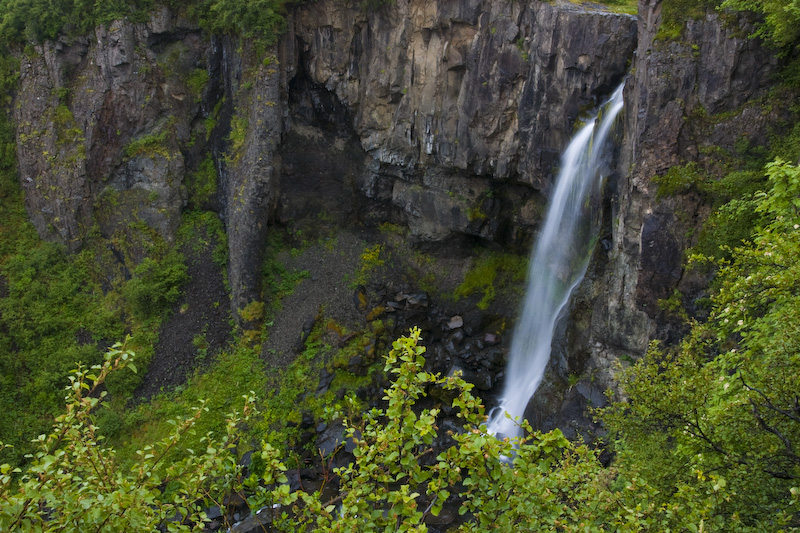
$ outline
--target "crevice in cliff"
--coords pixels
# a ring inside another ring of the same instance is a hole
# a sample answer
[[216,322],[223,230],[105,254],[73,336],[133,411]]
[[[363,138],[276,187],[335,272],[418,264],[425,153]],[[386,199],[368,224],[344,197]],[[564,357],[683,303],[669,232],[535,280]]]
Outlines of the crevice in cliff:
[[[283,225],[312,229],[316,225],[335,225],[339,227],[348,227],[359,224],[374,226],[384,222],[404,223],[402,212],[390,203],[391,192],[370,196],[365,184],[365,178],[373,161],[363,148],[353,127],[350,112],[337,96],[323,85],[313,82],[307,71],[307,58],[300,51],[296,74],[288,83],[288,112],[289,128],[280,148],[282,167],[280,179],[280,200],[275,219]],[[357,43],[351,47],[359,48]]]
[[231,129],[231,122],[235,109],[235,84],[241,76],[241,68],[240,61],[233,61],[230,38],[212,36],[209,51],[209,83],[205,91],[202,106],[203,115],[206,121],[208,148],[212,154],[218,178],[217,195],[213,202],[214,211],[218,212],[223,221],[227,220],[227,198],[229,194],[229,186],[228,171],[225,156],[228,146],[228,139]]
[[305,55],[301,52],[298,59],[298,70],[294,77],[289,81],[289,91],[288,98],[290,118],[291,122],[322,129],[333,133],[342,138],[355,138],[356,135],[352,127],[352,119],[346,106],[341,102],[337,96],[322,85],[313,82],[308,74]]

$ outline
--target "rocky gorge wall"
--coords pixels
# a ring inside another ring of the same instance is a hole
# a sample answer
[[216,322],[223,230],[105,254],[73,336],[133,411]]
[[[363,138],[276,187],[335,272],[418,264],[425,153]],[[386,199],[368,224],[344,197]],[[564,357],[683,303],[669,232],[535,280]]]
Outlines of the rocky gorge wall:
[[[731,149],[743,135],[758,143],[775,117],[750,104],[769,89],[777,65],[770,54],[714,14],[688,22],[681,41],[658,41],[662,1],[641,0],[638,18],[562,2],[466,0],[401,0],[373,11],[334,0],[320,0],[299,5],[289,14],[287,32],[269,51],[231,37],[206,36],[196,25],[164,7],[146,23],[116,22],[90,36],[44,43],[21,54],[21,80],[14,107],[20,177],[31,219],[41,236],[78,250],[90,234],[99,234],[112,243],[135,242],[153,233],[170,242],[175,238],[181,211],[188,205],[213,209],[224,219],[229,245],[229,278],[234,312],[260,298],[260,272],[269,225],[288,222],[302,212],[328,212],[335,222],[374,225],[388,221],[409,227],[409,243],[455,243],[471,239],[517,250],[528,248],[540,222],[558,161],[579,117],[597,106],[628,75],[619,167],[607,186],[605,227],[587,277],[573,303],[538,401],[557,413],[546,424],[557,425],[602,398],[600,391],[613,382],[611,369],[621,356],[642,354],[651,338],[675,339],[679,332],[657,305],[677,287],[690,294],[701,292],[706,280],[684,273],[682,253],[693,241],[692,230],[707,216],[709,207],[698,194],[659,198],[653,179],[674,165],[703,159],[712,145]],[[200,200],[194,192],[210,154],[216,193]],[[701,129],[693,118],[702,112],[724,117]],[[145,254],[144,246],[127,249],[133,264]],[[567,374],[581,377],[575,387],[565,388]]]
[[[17,124],[20,171],[29,213],[41,236],[78,249],[93,226],[106,238],[122,236],[143,225],[172,241],[187,197],[187,183],[206,153],[213,153],[220,186],[218,197],[210,203],[224,216],[230,242],[230,275],[235,310],[258,297],[258,269],[266,228],[279,203],[280,148],[285,130],[302,135],[297,113],[330,114],[328,121],[339,121],[341,137],[355,137],[364,151],[350,182],[354,193],[381,207],[373,218],[398,220],[410,226],[414,241],[443,241],[454,235],[473,235],[486,240],[528,245],[538,223],[559,154],[580,112],[593,107],[626,75],[637,27],[633,17],[583,9],[567,4],[472,1],[400,2],[373,12],[327,0],[299,6],[290,17],[289,30],[266,57],[259,57],[248,43],[203,35],[196,26],[164,8],[145,24],[117,22],[89,37],[48,42],[25,54],[14,119]],[[304,81],[310,106],[288,106],[300,78]]]
[[[126,233],[128,223],[138,219],[169,239],[173,238],[179,215],[187,200],[181,185],[192,155],[186,147],[200,103],[178,72],[189,72],[204,59],[206,44],[195,27],[161,13],[148,26],[117,22],[97,30],[95,35],[45,43],[22,55],[20,84],[13,109],[21,182],[31,220],[43,238],[62,242],[73,250],[78,249],[95,222],[109,239],[116,232]],[[167,72],[166,63],[174,64],[173,72]]]
[[[157,237],[171,243],[175,238],[182,210],[187,207],[193,181],[203,179],[217,192],[194,207],[214,208],[226,221],[230,247],[230,277],[235,309],[242,309],[258,291],[258,273],[267,222],[276,203],[278,160],[272,154],[281,137],[284,106],[279,71],[267,67],[235,39],[205,36],[194,23],[163,7],[147,23],[133,24],[123,20],[97,29],[93,37],[65,38],[37,46],[22,55],[20,83],[12,116],[17,127],[17,150],[21,181],[30,218],[42,238],[63,243],[72,251],[80,249],[89,234],[100,234],[133,266],[146,255],[147,244]],[[212,173],[199,178],[204,158],[213,157]]]
[[659,305],[676,290],[685,295],[688,311],[697,311],[695,300],[704,297],[709,280],[702,274],[685,270],[685,251],[697,242],[700,227],[710,212],[709,200],[693,189],[677,195],[659,195],[657,179],[674,166],[696,163],[717,179],[726,172],[725,154],[737,154],[739,143],[759,147],[768,144],[770,128],[779,123],[783,110],[764,105],[762,100],[774,86],[779,67],[773,53],[746,35],[751,32],[712,10],[700,19],[688,19],[680,40],[659,40],[658,30],[662,22],[663,0],[642,0],[639,4],[639,34],[635,58],[625,93],[624,134],[618,166],[619,172],[611,185],[613,192],[606,247],[598,248],[592,267],[578,297],[576,322],[582,323],[583,331],[574,337],[592,353],[585,371],[594,374],[600,389],[614,382],[609,370],[620,356],[643,354],[652,339],[676,343],[686,330]]
[[[297,8],[289,37],[297,43],[295,62],[313,84],[333,93],[350,114],[351,126],[369,157],[368,168],[357,181],[366,197],[388,202],[402,210],[415,239],[438,242],[454,234],[468,234],[490,240],[528,242],[539,218],[560,152],[571,136],[576,118],[610,93],[626,74],[637,32],[634,17],[587,10],[568,4],[467,1],[420,2],[402,1],[372,13],[333,2],[313,2]],[[524,192],[511,186],[525,184]]]

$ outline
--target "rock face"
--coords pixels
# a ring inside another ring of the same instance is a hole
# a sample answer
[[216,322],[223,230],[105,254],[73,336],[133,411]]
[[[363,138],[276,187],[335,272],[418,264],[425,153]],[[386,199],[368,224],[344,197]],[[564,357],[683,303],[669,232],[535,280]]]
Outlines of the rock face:
[[222,193],[229,248],[229,274],[234,312],[244,309],[249,303],[259,300],[262,256],[266,244],[267,226],[278,202],[278,174],[280,170],[280,158],[278,148],[282,135],[286,96],[286,78],[274,51],[266,58],[256,57],[253,51],[245,47],[240,56],[236,49],[239,44],[225,39],[223,43],[223,61],[221,66],[229,73],[225,77],[225,95],[229,116],[229,133],[224,155],[217,158],[221,161]]
[[742,138],[759,145],[766,142],[768,124],[776,122],[776,112],[764,112],[757,99],[768,92],[778,66],[771,53],[746,36],[749,32],[724,23],[713,10],[700,20],[688,20],[681,41],[666,42],[655,39],[661,19],[662,0],[641,0],[639,8],[639,35],[632,75],[626,86],[625,135],[620,154],[619,174],[610,187],[615,192],[610,210],[606,249],[599,248],[576,307],[585,306],[583,335],[593,354],[587,368],[609,379],[610,360],[625,354],[637,356],[645,352],[649,339],[678,340],[674,327],[657,302],[670,296],[675,288],[692,297],[707,282],[683,270],[684,250],[695,243],[697,233],[692,233],[707,216],[710,207],[693,191],[673,197],[659,197],[654,179],[671,167],[697,161],[714,174],[719,158],[707,156],[716,150],[733,154]]
[[[234,40],[205,37],[196,25],[163,8],[142,25],[122,21],[98,28],[92,37],[46,43],[22,59],[21,81],[14,113],[20,174],[31,219],[42,237],[66,244],[71,250],[78,250],[94,225],[106,240],[129,243],[143,240],[142,235],[154,231],[169,243],[174,239],[187,198],[186,181],[207,154],[212,154],[220,186],[217,196],[209,201],[226,221],[229,236],[230,277],[235,311],[258,297],[259,267],[267,223],[276,205],[279,161],[274,153],[282,135],[286,80],[276,65],[271,66]],[[129,259],[136,264],[147,251],[131,246]]]
[[[498,240],[530,237],[530,228],[537,224],[543,198],[538,193],[547,193],[560,152],[571,136],[573,125],[581,110],[594,107],[624,77],[635,41],[636,29],[634,18],[534,1],[530,4],[468,0],[453,2],[401,1],[372,13],[327,0],[301,6],[295,15],[294,36],[297,41],[297,62],[312,84],[330,91],[351,115],[351,128],[372,160],[357,184],[366,197],[388,202],[401,209],[416,239],[437,241],[459,233]],[[511,190],[512,183],[529,185],[527,195]]]
[[22,59],[20,88],[14,108],[20,175],[31,219],[42,238],[63,242],[73,250],[79,248],[94,222],[105,237],[127,232],[131,222],[140,221],[172,240],[186,197],[181,185],[190,154],[181,148],[188,143],[199,108],[199,95],[193,94],[184,75],[203,65],[206,46],[197,29],[161,10],[146,24],[113,23],[106,28],[98,28],[92,37],[44,43]]
[[[564,406],[554,418],[538,421],[544,426],[572,416],[612,380],[608,368],[623,354],[641,355],[652,337],[672,339],[681,332],[661,312],[659,302],[678,288],[688,294],[698,293],[704,282],[682,271],[683,252],[692,242],[691,230],[708,215],[708,206],[694,193],[658,198],[653,180],[674,165],[703,160],[711,148],[732,151],[743,137],[761,143],[779,111],[763,112],[752,102],[767,92],[777,66],[771,55],[739,29],[724,25],[715,12],[688,22],[680,41],[657,42],[662,0],[641,0],[638,19],[566,3],[475,0],[398,0],[375,11],[336,0],[319,0],[297,6],[289,16],[287,33],[266,54],[235,38],[205,36],[197,26],[163,7],[146,23],[115,22],[88,37],[47,42],[21,57],[21,80],[14,107],[20,175],[30,216],[40,235],[77,251],[94,229],[111,242],[131,241],[143,232],[155,232],[167,241],[174,239],[182,210],[191,199],[186,186],[210,154],[219,187],[202,205],[216,210],[225,221],[229,245],[229,276],[234,312],[260,298],[260,272],[269,224],[290,221],[300,213],[318,212],[320,223],[407,224],[415,242],[452,243],[465,236],[520,249],[529,246],[540,221],[559,158],[582,112],[595,108],[634,67],[626,85],[624,135],[617,174],[608,183],[605,231],[556,347],[541,403]],[[567,374],[597,377],[565,394]],[[145,252],[133,250],[133,263]]]
[[[635,42],[636,26],[634,18],[536,1],[530,4],[468,0],[453,2],[403,1],[373,12],[329,0],[298,6],[282,42],[259,58],[247,43],[205,36],[196,26],[163,7],[145,25],[118,21],[86,38],[45,43],[24,58],[15,114],[21,178],[30,215],[40,235],[77,250],[93,226],[106,238],[131,242],[137,232],[155,230],[165,241],[173,240],[187,196],[185,180],[211,152],[221,187],[211,203],[225,220],[229,237],[230,275],[234,311],[259,298],[259,267],[267,228],[280,200],[281,159],[290,161],[289,174],[321,175],[346,157],[344,187],[331,186],[338,204],[358,206],[349,218],[368,223],[387,221],[408,224],[416,241],[439,241],[459,234],[527,246],[539,219],[557,158],[582,109],[593,107],[624,75]],[[298,191],[286,178],[281,214],[287,216],[315,190]],[[320,169],[306,163],[312,136],[320,150]],[[332,154],[318,131],[322,123],[336,126],[327,134],[337,152]],[[283,144],[285,128],[293,132]]]

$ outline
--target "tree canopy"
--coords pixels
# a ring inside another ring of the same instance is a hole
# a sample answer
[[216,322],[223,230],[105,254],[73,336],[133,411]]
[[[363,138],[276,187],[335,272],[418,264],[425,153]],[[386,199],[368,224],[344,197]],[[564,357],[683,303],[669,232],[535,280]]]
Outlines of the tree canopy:
[[95,26],[109,23],[115,20],[125,18],[138,22],[146,21],[155,5],[164,5],[181,10],[199,22],[203,28],[214,33],[228,33],[262,40],[271,44],[283,30],[286,0],[204,0],[197,2],[182,0],[168,0],[161,2],[154,0],[105,0],[101,2],[92,0],[8,0],[0,4],[0,42],[7,44],[25,42],[36,42],[56,38],[59,34],[84,35],[93,30]]

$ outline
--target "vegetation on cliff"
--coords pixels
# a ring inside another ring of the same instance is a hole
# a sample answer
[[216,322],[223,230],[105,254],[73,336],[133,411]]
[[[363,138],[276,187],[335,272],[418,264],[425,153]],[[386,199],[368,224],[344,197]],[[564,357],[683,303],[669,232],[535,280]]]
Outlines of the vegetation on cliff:
[[[0,471],[0,529],[56,530],[60,528],[109,530],[201,529],[207,508],[238,492],[254,511],[265,506],[275,529],[294,531],[425,530],[425,522],[451,504],[464,518],[463,531],[505,530],[756,531],[798,527],[800,460],[800,381],[800,305],[797,260],[800,255],[800,169],[777,158],[765,168],[739,168],[720,181],[707,180],[695,166],[677,168],[663,180],[665,194],[690,186],[718,197],[714,231],[700,260],[717,269],[707,322],[693,322],[687,339],[678,347],[653,346],[646,357],[623,373],[624,401],[618,401],[599,414],[613,432],[616,457],[609,467],[598,461],[599,450],[567,442],[559,432],[529,433],[517,444],[495,439],[485,433],[483,407],[466,382],[425,372],[418,330],[395,342],[383,369],[393,377],[381,407],[368,411],[348,396],[336,405],[329,394],[314,405],[333,419],[344,417],[355,459],[325,479],[339,486],[334,494],[289,490],[274,423],[296,405],[299,391],[310,386],[308,365],[291,368],[279,390],[256,419],[254,397],[248,394],[238,414],[233,383],[264,390],[265,377],[258,351],[243,343],[220,355],[211,371],[183,396],[160,397],[136,410],[124,403],[138,382],[131,363],[146,366],[161,322],[175,304],[187,279],[185,259],[175,248],[155,239],[147,247],[152,257],[111,280],[97,263],[113,253],[98,241],[71,258],[60,247],[39,241],[25,217],[15,171],[13,129],[4,117],[0,122],[0,431],[3,462]],[[6,43],[37,41],[65,33],[79,34],[124,15],[142,21],[154,2],[15,1],[0,7],[0,38]],[[284,24],[282,1],[210,0],[194,3],[171,2],[209,30],[272,41]],[[761,16],[758,35],[774,43],[786,55],[795,55],[800,15],[795,2],[725,0],[722,7],[752,11]],[[481,291],[488,306],[498,272],[517,270],[509,258],[492,258],[458,288],[457,297]],[[189,182],[192,207],[207,206],[217,185],[213,161],[208,157]],[[119,434],[150,417],[174,418],[166,435],[157,424],[144,424],[131,439],[142,450],[137,456]],[[0,58],[2,87],[12,92],[17,66],[10,56]],[[361,276],[384,262],[380,248],[365,250]],[[66,372],[77,359],[83,366],[69,376],[67,410],[62,412],[59,398]],[[445,409],[463,418],[464,426],[448,434],[440,420]],[[256,460],[247,474],[238,461],[243,451],[255,447]],[[102,355],[105,346],[131,332],[135,339]],[[299,359],[316,360],[318,346],[313,338]],[[241,440],[245,427],[264,442],[258,445]],[[23,440],[30,430],[44,433],[30,448]],[[787,153],[797,157],[796,140],[786,136]],[[203,335],[197,334],[198,357],[205,357]],[[57,413],[55,426],[48,432],[44,420]],[[257,343],[260,331],[246,339]]]
[[285,24],[285,0],[205,0],[198,2],[179,0],[158,1],[154,0],[110,1],[97,2],[89,0],[10,0],[0,5],[0,42],[5,44],[35,42],[57,38],[60,34],[84,35],[94,30],[95,26],[126,18],[138,23],[146,21],[157,6],[164,5],[185,11],[186,15],[198,21],[204,29],[216,33],[229,33],[262,40],[271,44],[282,31]]
[[724,489],[723,513],[753,527],[767,527],[773,520],[791,522],[799,511],[798,482],[800,475],[800,414],[799,405],[800,347],[800,299],[796,291],[800,283],[800,271],[795,267],[800,254],[800,167],[778,159],[766,166],[768,189],[752,194],[752,206],[762,218],[747,240],[728,250],[723,259],[695,254],[693,261],[712,262],[718,267],[708,321],[694,322],[685,340],[677,347],[663,348],[654,343],[645,358],[627,370],[622,378],[624,401],[605,409],[601,417],[616,433],[621,462],[632,464],[648,484],[665,495],[712,473]]
[[662,12],[662,21],[658,35],[659,39],[675,40],[680,38],[688,18],[698,19],[715,10],[720,13],[747,15],[755,25],[755,30],[751,36],[759,38],[775,49],[782,57],[797,57],[800,40],[800,7],[796,0],[674,0],[663,2],[661,6]]
[[754,35],[763,39],[777,48],[781,54],[796,54],[800,45],[800,3],[796,0],[724,0],[721,8],[754,13],[758,16],[757,29]]

